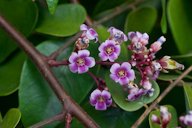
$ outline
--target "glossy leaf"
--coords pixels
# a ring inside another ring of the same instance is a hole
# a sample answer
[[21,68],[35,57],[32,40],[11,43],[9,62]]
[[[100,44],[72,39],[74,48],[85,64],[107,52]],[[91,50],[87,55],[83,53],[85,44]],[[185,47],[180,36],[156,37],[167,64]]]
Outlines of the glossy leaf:
[[85,21],[86,13],[85,9],[80,5],[76,4],[62,4],[64,5],[59,5],[56,10],[54,15],[51,15],[49,12],[45,11],[42,17],[42,21],[40,23],[37,27],[36,31],[41,33],[50,35],[59,36],[69,36],[74,34],[79,30],[79,26]]
[[[27,36],[31,33],[33,29],[36,24],[38,13],[36,5],[32,0],[0,0],[0,9],[1,15],[2,15],[15,27],[22,33],[26,36]],[[14,41],[0,28],[0,49],[1,47],[0,54],[0,63],[6,59],[17,47]]]
[[171,58],[176,59],[180,59],[191,58],[192,57],[192,53],[189,53],[181,55],[171,56]]
[[50,13],[53,14],[54,14],[55,11],[58,3],[58,0],[46,0],[48,7]]
[[[19,107],[22,113],[22,121],[24,125],[24,126],[28,126],[55,115],[60,112],[62,108],[60,103],[51,89],[47,83],[40,74],[32,63],[29,60],[25,62],[22,72],[20,85],[19,90],[20,88],[19,95]],[[93,86],[93,82],[94,82],[91,77],[87,74],[81,74],[81,75],[70,72],[68,66],[63,66],[55,68],[53,70],[56,76],[63,85],[63,86],[70,96],[79,103],[81,103],[87,95],[92,88]],[[54,51],[59,48],[61,43],[55,42],[49,41],[51,42],[45,42],[38,46],[39,50],[46,55],[50,54]],[[58,59],[68,59],[68,58],[72,51],[72,48],[67,48]],[[57,124],[52,124],[54,125],[50,125],[47,127],[53,127]],[[30,119],[29,117],[30,114]]]
[[161,0],[162,6],[162,12],[161,25],[161,29],[164,34],[167,32],[167,24],[166,11],[166,0]]
[[145,32],[149,33],[153,28],[157,19],[157,12],[155,8],[146,6],[147,7],[144,7],[138,8],[129,13],[126,20],[124,29],[125,33],[129,32],[130,31],[136,31]]
[[[128,95],[123,89],[122,86],[121,86],[113,81],[109,76],[110,75],[106,75],[105,79],[106,81],[106,83],[113,98],[113,99],[117,105],[121,108],[126,111],[135,111],[143,107],[144,105],[149,103],[155,100],[159,94],[159,87],[155,81],[151,81],[152,83],[152,87],[153,87],[155,91],[154,90],[154,95],[151,97],[144,96],[139,99],[135,101],[132,101],[130,102],[126,100]],[[138,84],[139,82],[138,77],[140,76],[137,76],[137,78],[136,83]]]
[[1,124],[2,120],[2,116],[0,111],[0,126]]
[[[171,113],[171,120],[167,127],[168,128],[176,128],[178,125],[177,118],[178,120],[177,115],[177,113],[174,107],[170,105],[165,105],[165,107],[167,107],[169,112]],[[162,128],[160,126],[153,122],[152,121],[151,119],[152,115],[153,114],[158,116],[159,118],[160,114],[160,110],[159,109],[157,110],[151,111],[149,116],[149,120],[150,128]]]
[[18,89],[20,78],[21,71],[24,61],[25,57],[24,53],[20,52],[18,53],[10,58],[11,59],[0,65],[0,95],[1,96],[5,96],[10,94],[14,92]]
[[8,111],[3,119],[2,123],[0,124],[1,126],[1,128],[15,128],[19,122],[21,117],[21,113],[20,113],[19,109],[13,108]]
[[185,97],[186,107],[188,111],[191,110],[192,110],[192,83],[189,83],[185,82],[183,86],[184,87]]
[[168,19],[173,36],[175,41],[177,45],[177,47],[182,54],[185,54],[191,52],[192,46],[192,35],[191,37],[192,29],[192,23],[191,25],[192,20],[191,13],[192,15],[192,10],[191,6],[192,2],[191,0],[185,0],[185,2],[182,1],[184,0],[169,0],[168,7]]

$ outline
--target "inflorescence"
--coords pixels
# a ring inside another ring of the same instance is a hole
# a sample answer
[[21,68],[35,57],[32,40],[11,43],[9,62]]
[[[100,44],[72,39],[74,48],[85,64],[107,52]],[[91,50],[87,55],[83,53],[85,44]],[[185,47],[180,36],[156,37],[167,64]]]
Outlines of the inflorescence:
[[[149,48],[146,46],[149,42],[149,36],[147,33],[133,32],[129,32],[128,36],[121,31],[111,26],[108,30],[110,34],[109,38],[105,42],[101,43],[98,48],[99,52],[99,56],[101,60],[101,65],[103,61],[104,62],[108,62],[111,64],[110,73],[110,78],[120,85],[128,90],[128,95],[126,99],[129,101],[133,101],[138,99],[142,96],[153,96],[154,89],[152,85],[151,80],[157,80],[160,71],[167,72],[168,69],[178,69],[183,70],[184,66],[171,59],[168,55],[158,60],[155,55],[161,48],[162,44],[166,41],[165,37],[161,36],[158,40],[151,44]],[[69,68],[71,72],[80,74],[83,73],[88,72],[89,68],[91,68],[95,66],[97,62],[93,57],[90,57],[90,53],[87,49],[91,40],[94,40],[96,44],[98,41],[98,35],[96,31],[92,28],[90,28],[84,24],[79,27],[82,32],[81,36],[78,38],[75,44],[75,49],[69,58]],[[106,110],[112,103],[111,95],[107,87],[102,87],[98,85],[98,88],[91,93],[90,100],[91,105],[95,106],[95,110]],[[130,44],[128,45],[128,49],[132,54],[130,60],[125,60],[125,62],[115,62],[118,58],[120,54],[121,50],[121,44],[129,40]],[[141,79],[139,84],[137,84],[133,81],[136,79],[135,68],[140,72]]]

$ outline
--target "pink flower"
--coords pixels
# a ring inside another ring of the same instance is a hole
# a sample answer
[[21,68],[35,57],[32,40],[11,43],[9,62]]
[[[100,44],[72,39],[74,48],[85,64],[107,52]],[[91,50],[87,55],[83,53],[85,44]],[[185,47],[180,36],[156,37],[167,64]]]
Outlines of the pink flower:
[[87,25],[83,24],[80,26],[80,30],[83,31],[82,37],[83,36],[84,38],[84,36],[90,40],[95,40],[96,43],[98,40],[98,35],[96,31],[92,28],[89,28]]
[[149,37],[147,33],[141,34],[143,33],[137,32],[129,32],[128,34],[128,38],[131,42],[132,43],[128,46],[128,50],[129,49],[136,53],[141,53],[145,51],[146,51],[146,47],[145,47],[148,43]]
[[102,91],[98,89],[96,89],[91,93],[90,100],[90,104],[93,106],[95,106],[95,109],[98,110],[106,110],[108,106],[109,107],[112,103],[112,101],[110,92],[109,92],[106,90],[102,90]]
[[110,31],[110,39],[115,41],[119,43],[117,44],[122,44],[120,43],[127,41],[127,36],[121,31],[113,27],[110,27],[108,30],[109,33]]
[[109,61],[114,62],[118,57],[120,53],[120,45],[116,45],[115,41],[111,40],[107,40],[99,46],[99,52],[100,50],[99,57],[103,60],[101,61],[105,61],[109,59]]
[[87,72],[89,68],[92,68],[95,64],[95,59],[93,57],[89,57],[90,53],[88,50],[82,50],[78,51],[78,53],[74,52],[73,52],[69,58],[69,63],[70,61],[69,67],[71,71],[71,72],[75,73],[78,72],[79,74]]
[[135,79],[135,75],[134,70],[131,69],[131,65],[127,62],[122,63],[121,65],[117,63],[113,64],[111,68],[110,69],[111,75],[110,73],[111,80],[112,78],[115,82],[120,84],[121,85],[125,85],[129,83],[129,82],[134,80]]

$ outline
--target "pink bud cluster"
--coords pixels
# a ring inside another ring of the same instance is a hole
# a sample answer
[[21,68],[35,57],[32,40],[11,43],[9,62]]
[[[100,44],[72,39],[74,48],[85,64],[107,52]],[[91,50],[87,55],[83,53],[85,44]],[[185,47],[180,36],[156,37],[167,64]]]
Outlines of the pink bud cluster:
[[152,122],[157,124],[161,126],[161,128],[167,128],[167,125],[170,123],[171,119],[171,113],[169,113],[167,107],[163,106],[161,106],[160,109],[160,116],[158,116],[154,114],[152,114],[151,118]]
[[[128,89],[128,94],[127,98],[130,102],[138,99],[142,96],[146,95],[149,96],[153,96],[154,89],[152,87],[151,80],[155,80],[158,76],[160,71],[167,72],[167,69],[183,69],[184,66],[169,58],[169,56],[164,56],[162,59],[158,60],[155,59],[155,54],[160,50],[162,45],[166,40],[163,36],[161,37],[148,48],[146,46],[149,42],[149,35],[146,33],[143,34],[139,32],[129,32],[128,36],[121,31],[111,26],[108,30],[110,34],[109,38],[98,46],[99,53],[98,57],[99,56],[101,60],[100,64],[102,64],[104,61],[109,63],[112,65],[110,69],[110,78],[121,85]],[[90,53],[87,49],[91,40],[98,41],[98,35],[96,31],[92,28],[90,28],[84,24],[79,27],[82,32],[81,36],[78,38],[75,44],[75,49],[69,58],[69,69],[74,73],[79,73],[79,74],[83,73],[88,72],[89,68],[94,67],[97,62],[93,57],[90,57]],[[112,104],[107,102],[111,99],[110,92],[104,88],[98,88],[90,95],[90,103],[98,110],[105,110],[107,105],[107,107]],[[121,50],[121,43],[130,40],[130,45],[129,43],[128,48],[132,53],[131,59],[121,63],[115,62],[118,58],[120,54]],[[137,85],[134,81],[136,77],[135,72],[131,67],[136,67],[140,73],[141,79],[140,84]],[[104,94],[108,95],[107,99]],[[97,106],[102,105],[103,106]]]

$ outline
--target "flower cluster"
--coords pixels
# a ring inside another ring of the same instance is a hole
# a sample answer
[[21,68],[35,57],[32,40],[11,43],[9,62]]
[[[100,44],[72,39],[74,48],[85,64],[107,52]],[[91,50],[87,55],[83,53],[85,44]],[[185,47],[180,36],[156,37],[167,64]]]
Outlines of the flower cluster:
[[181,116],[179,119],[181,123],[187,126],[192,126],[192,111],[188,111],[190,112],[184,116]]
[[[158,76],[160,71],[167,72],[168,69],[183,69],[184,66],[171,59],[168,55],[159,60],[155,59],[155,54],[160,50],[162,45],[166,40],[162,35],[158,40],[151,44],[149,48],[146,46],[149,42],[149,35],[146,33],[143,34],[139,32],[129,32],[128,35],[125,34],[121,31],[113,27],[109,27],[108,31],[110,34],[109,38],[102,42],[98,48],[99,52],[98,56],[99,56],[101,60],[100,63],[96,62],[94,58],[90,57],[90,53],[87,49],[91,40],[98,41],[98,35],[96,31],[92,28],[90,28],[84,24],[79,27],[82,32],[81,36],[78,38],[75,44],[75,49],[69,58],[69,69],[74,73],[79,73],[79,74],[87,72],[90,68],[94,67],[96,63],[101,65],[105,61],[111,65],[110,72],[110,78],[128,90],[128,95],[127,97],[128,101],[133,101],[138,99],[142,96],[152,96],[155,90],[152,86],[151,80],[155,80]],[[111,105],[112,101],[110,92],[105,88],[100,88],[98,82],[99,78],[94,78],[97,84],[98,88],[91,93],[90,100],[91,105],[95,106],[95,109],[100,110],[106,110],[107,107]],[[120,54],[121,50],[121,44],[129,39],[130,43],[128,46],[128,50],[132,52],[131,59],[121,63],[115,62],[118,58]],[[139,71],[141,78],[139,85],[134,82],[136,78],[135,72],[133,69],[134,66]]]
[[169,113],[167,107],[163,106],[161,106],[160,109],[160,116],[159,116],[152,114],[151,118],[152,122],[157,124],[161,126],[161,128],[166,128],[169,123],[170,123],[171,119],[171,113]]

